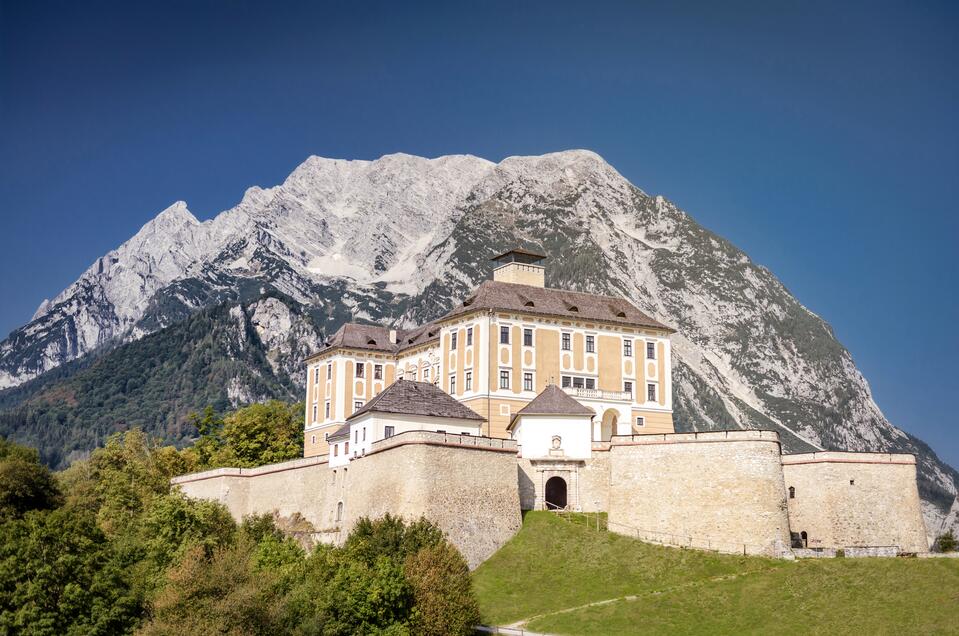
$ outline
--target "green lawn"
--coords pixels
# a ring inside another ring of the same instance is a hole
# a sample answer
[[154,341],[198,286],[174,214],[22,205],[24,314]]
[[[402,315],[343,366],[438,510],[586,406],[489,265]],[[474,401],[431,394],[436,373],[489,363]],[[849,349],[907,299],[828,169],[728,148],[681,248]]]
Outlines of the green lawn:
[[[474,573],[474,583],[485,622],[500,625],[531,619],[525,627],[537,631],[565,634],[740,633],[959,634],[959,559],[831,559],[790,562],[753,557],[731,556],[656,546],[568,522],[550,513],[527,513],[522,531]],[[557,613],[592,602],[619,598],[614,603]]]

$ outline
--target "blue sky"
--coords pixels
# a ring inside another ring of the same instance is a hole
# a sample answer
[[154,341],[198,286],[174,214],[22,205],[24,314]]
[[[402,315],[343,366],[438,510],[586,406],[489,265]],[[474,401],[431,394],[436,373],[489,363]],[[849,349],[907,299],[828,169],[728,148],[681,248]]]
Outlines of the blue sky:
[[955,3],[634,3],[492,2],[459,4],[171,2],[157,3],[0,2],[0,333],[26,322],[38,304],[73,281],[94,259],[122,242],[165,206],[182,198],[201,220],[237,203],[248,186],[277,184],[308,155],[367,159],[398,151],[429,156],[467,152],[491,159],[579,147],[593,149],[648,193],[663,194],[773,271],[800,300],[831,323],[872,386],[877,401],[894,423],[925,439],[950,463],[959,466],[959,438],[952,400],[959,396],[957,268],[959,177],[959,9]]

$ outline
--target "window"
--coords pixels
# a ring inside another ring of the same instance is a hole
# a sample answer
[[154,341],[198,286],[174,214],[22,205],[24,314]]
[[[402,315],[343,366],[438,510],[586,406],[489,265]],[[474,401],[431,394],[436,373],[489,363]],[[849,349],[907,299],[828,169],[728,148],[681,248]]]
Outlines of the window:
[[383,376],[383,366],[380,364],[376,364],[374,367],[374,380],[382,380]]
[[631,398],[633,394],[633,383],[630,381],[625,381],[623,391],[629,394]]
[[571,350],[571,334],[564,332],[562,335],[562,342],[561,346],[562,350]]
[[313,435],[311,437],[311,444],[315,444],[316,442],[316,437],[317,436]]
[[510,389],[510,372],[505,370],[501,370],[500,375],[499,388],[504,389]]
[[636,419],[636,427],[641,428],[645,426],[645,418],[641,416],[637,416]]
[[348,439],[345,443],[344,441],[344,455],[349,455],[349,443]]
[[465,385],[464,387],[465,391],[472,391],[472,372],[468,370],[465,374]]
[[328,363],[327,366],[327,378],[328,380],[332,378],[332,363]]
[[388,438],[393,436],[395,432],[395,427],[393,426],[385,426],[384,429],[384,438]]
[[337,522],[342,521],[343,513],[343,502],[339,502],[337,503],[336,514],[336,520]]
[[473,342],[473,328],[472,327],[468,328],[467,327],[466,336],[466,346],[472,346]]
[[327,433],[324,433],[324,441],[327,441],[329,437],[329,432],[325,432]]
[[318,405],[314,404],[312,408],[312,422],[316,424],[318,417]]
[[423,369],[423,381],[428,383],[430,375],[430,370],[428,367]]
[[500,344],[510,344],[510,328],[507,326],[500,326]]
[[457,341],[458,335],[455,331],[451,335],[451,350],[456,350],[457,348]]
[[654,342],[646,342],[646,358],[652,360],[656,360],[656,351]]
[[339,444],[334,444],[333,447],[333,453],[334,457],[338,456],[339,452]]
[[354,430],[354,444],[358,443],[359,441],[359,430]]
[[523,380],[523,387],[525,391],[533,391],[533,373],[524,373]]
[[649,383],[651,384],[647,384],[647,401],[653,402],[656,401],[656,396],[657,392],[655,384]]
[[328,400],[325,404],[325,419],[330,419],[331,404]]
[[633,345],[632,340],[627,339],[623,341],[623,353],[624,357],[632,357],[633,353],[632,354],[632,349]]
[[790,486],[788,490],[789,490],[789,498],[794,500],[795,496],[795,487]]
[[528,328],[523,330],[523,345],[529,347],[533,347],[533,330]]
[[595,352],[595,340],[594,336],[588,335],[586,337],[586,352],[590,353]]
[[363,363],[358,363],[355,368],[355,378],[364,378],[365,366]]
[[456,391],[456,377],[457,376],[453,375],[449,377],[449,394],[454,395]]
[[320,371],[319,367],[315,367],[314,370],[314,383],[318,383],[320,378],[320,374],[319,376]]
[[366,441],[366,427],[363,427],[362,430],[362,441]]
[[588,378],[580,376],[562,376],[562,388],[593,389],[595,389],[596,383],[596,378]]
[[362,407],[364,403],[361,401],[354,401],[354,412],[355,412],[361,408],[363,408]]

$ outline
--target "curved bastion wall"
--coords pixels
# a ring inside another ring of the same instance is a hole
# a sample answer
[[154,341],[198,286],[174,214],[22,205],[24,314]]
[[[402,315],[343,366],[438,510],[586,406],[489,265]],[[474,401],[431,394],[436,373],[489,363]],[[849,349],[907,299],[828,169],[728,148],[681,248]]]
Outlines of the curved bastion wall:
[[915,457],[908,454],[817,452],[783,456],[782,460],[791,528],[794,533],[806,535],[806,545],[810,548],[870,548],[896,547],[902,552],[924,552],[928,550],[928,541],[922,517],[916,475]]
[[665,545],[684,546],[725,552],[780,556],[789,553],[789,525],[778,434],[772,431],[723,431],[717,432],[616,436],[612,438],[609,454],[610,469],[608,523],[610,530]]
[[378,518],[388,513],[413,520],[423,516],[437,524],[474,569],[520,530],[521,520],[517,485],[516,446],[514,441],[411,430],[374,443],[369,453],[346,466],[331,470],[325,457],[313,457],[250,469],[224,468],[177,477],[173,481],[187,496],[221,501],[237,521],[250,514],[275,513],[285,517],[298,513],[313,524],[322,538],[341,544],[360,517]]

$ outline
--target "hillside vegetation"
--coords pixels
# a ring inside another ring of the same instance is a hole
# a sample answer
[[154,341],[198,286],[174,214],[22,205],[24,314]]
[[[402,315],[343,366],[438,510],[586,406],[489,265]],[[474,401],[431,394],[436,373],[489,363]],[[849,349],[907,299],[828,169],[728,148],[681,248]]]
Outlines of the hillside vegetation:
[[521,532],[474,573],[473,580],[485,623],[502,625],[522,622],[529,630],[560,634],[639,634],[682,633],[727,634],[755,633],[904,634],[959,633],[959,559],[835,559],[788,561],[718,554],[656,546],[583,525],[582,519],[565,520],[549,512],[528,512]]
[[275,372],[268,361],[266,349],[253,328],[230,313],[234,306],[222,305],[198,312],[182,322],[100,355],[77,360],[16,388],[0,391],[0,435],[38,449],[42,462],[54,468],[64,468],[73,460],[102,445],[111,434],[137,427],[166,442],[182,445],[198,433],[189,423],[187,415],[210,404],[221,412],[241,403],[273,398],[290,399],[299,393],[289,376]]
[[222,465],[253,466],[303,456],[299,407],[273,402],[250,406],[221,418],[211,409],[193,419],[202,436],[185,450],[162,445],[137,429],[112,436],[104,446],[57,475],[41,464],[37,451],[0,439],[0,633],[36,636],[108,636],[137,633],[143,636],[227,636],[388,634],[393,635],[468,635],[479,617],[466,562],[437,527],[425,519],[409,522],[388,515],[377,520],[358,520],[342,548],[311,544],[312,526],[301,517],[250,516],[238,524],[219,502],[188,499],[170,484],[171,476]]

